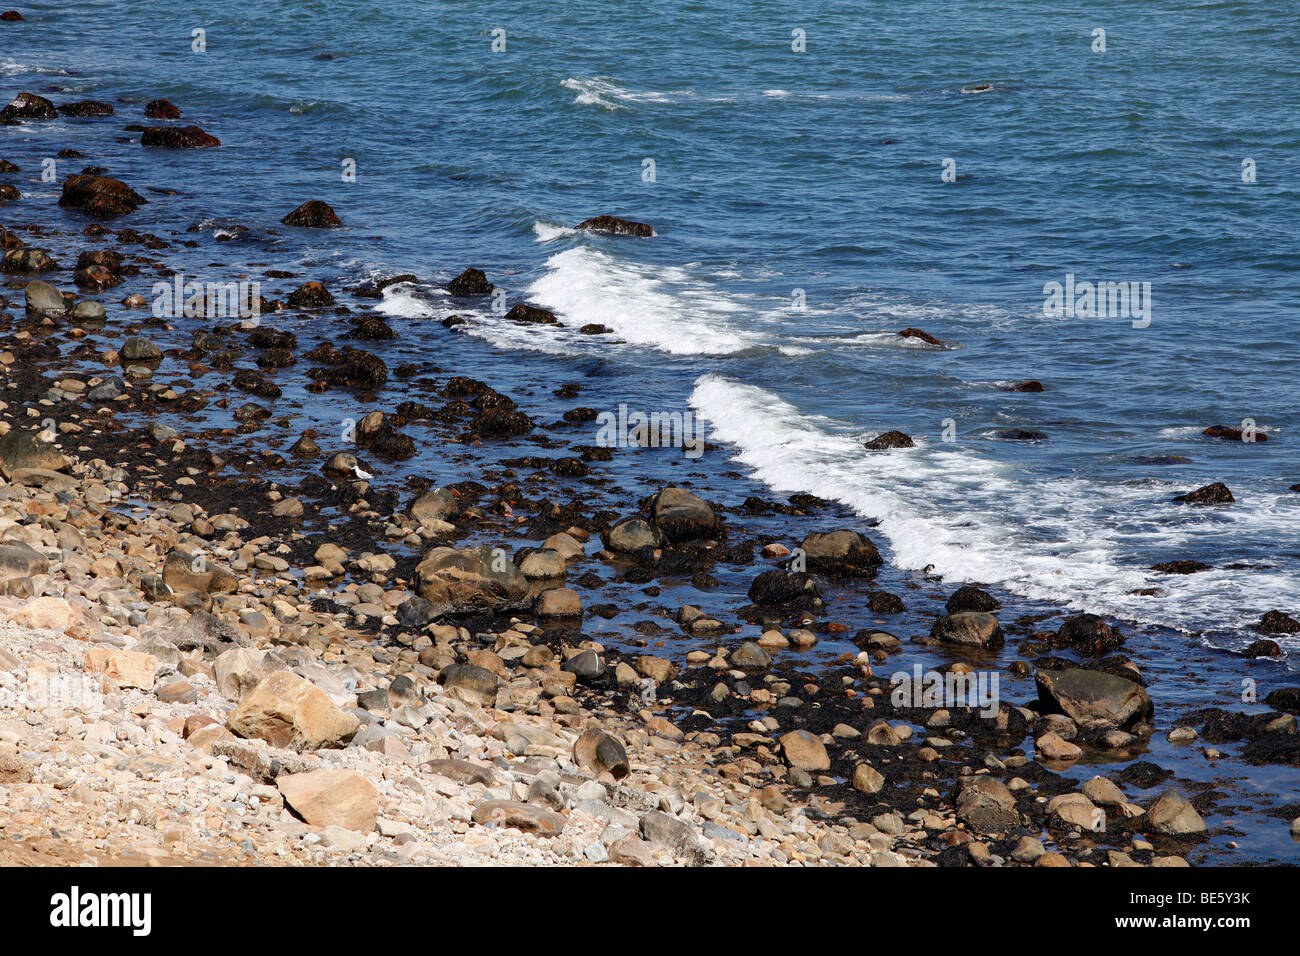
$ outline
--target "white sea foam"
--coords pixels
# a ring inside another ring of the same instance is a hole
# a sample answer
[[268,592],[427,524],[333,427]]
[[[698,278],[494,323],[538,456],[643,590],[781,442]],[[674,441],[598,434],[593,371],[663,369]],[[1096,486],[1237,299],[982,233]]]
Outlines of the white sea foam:
[[575,228],[539,221],[534,222],[532,230],[538,242],[549,242],[556,239],[575,235],[577,231]]
[[[1210,631],[1246,627],[1287,595],[1300,594],[1300,575],[1283,567],[1245,571],[1214,570],[1187,576],[1160,575],[1131,561],[1133,550],[1155,546],[1170,554],[1214,554],[1219,543],[1275,535],[1300,519],[1300,504],[1278,496],[1257,495],[1251,504],[1207,520],[1169,503],[1174,486],[1159,482],[1102,484],[1079,478],[1021,480],[1013,465],[994,462],[961,445],[937,443],[913,449],[870,453],[861,448],[861,428],[802,412],[773,393],[711,373],[697,380],[690,403],[712,427],[711,439],[735,445],[738,460],[778,493],[806,492],[842,502],[865,517],[876,518],[900,566],[917,570],[929,567],[949,581],[976,581],[999,585],[1029,598],[1064,602],[1071,607],[1147,623]],[[1159,593],[1147,597],[1134,592],[1153,586]]]
[[625,109],[629,105],[648,103],[668,103],[694,95],[693,90],[663,91],[634,91],[620,85],[607,77],[571,77],[560,82],[561,87],[578,93],[573,102],[579,105],[594,105],[609,110]]
[[673,354],[730,354],[761,344],[762,339],[733,325],[732,319],[744,306],[709,284],[694,279],[684,270],[672,267],[655,268],[617,259],[612,255],[588,246],[579,246],[553,255],[546,263],[546,273],[528,288],[528,299],[555,311],[572,333],[585,324],[601,324],[613,329],[619,338],[633,345],[652,347]]

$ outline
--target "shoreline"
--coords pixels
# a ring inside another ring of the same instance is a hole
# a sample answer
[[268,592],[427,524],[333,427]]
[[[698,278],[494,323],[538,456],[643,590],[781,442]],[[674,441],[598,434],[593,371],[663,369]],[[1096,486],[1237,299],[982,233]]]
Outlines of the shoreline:
[[[151,845],[168,861],[224,854],[244,862],[509,863],[976,865],[1178,865],[1204,844],[1197,827],[1220,799],[1201,781],[1169,780],[1149,761],[1110,774],[1104,762],[1144,750],[1153,732],[1187,728],[1157,708],[1154,726],[1139,704],[1117,726],[1001,703],[992,719],[955,706],[894,707],[888,675],[911,670],[916,646],[970,671],[1004,666],[997,649],[1016,641],[1022,653],[1003,676],[1017,700],[1033,696],[1032,670],[1106,675],[1127,705],[1147,683],[1109,623],[1062,613],[1011,617],[988,591],[944,585],[932,634],[896,634],[886,621],[904,600],[878,588],[868,524],[808,495],[720,504],[691,494],[692,480],[622,488],[602,467],[604,457],[581,418],[545,424],[525,400],[444,369],[389,367],[381,357],[391,331],[357,293],[305,281],[251,328],[175,319],[160,323],[118,301],[145,292],[180,238],[91,226],[80,237],[12,219],[33,213],[27,201],[0,207],[11,234],[37,240],[62,268],[7,275],[0,348],[9,352],[2,420],[14,436],[51,430],[56,440],[3,444],[5,540],[31,549],[8,557],[0,614],[62,630],[0,634],[17,679],[94,675],[118,719],[90,721],[29,706],[1,721],[14,767],[3,793],[25,844],[58,812],[91,844],[94,812],[184,786],[185,802],[147,827],[125,810],[120,848]],[[262,682],[281,672],[314,702],[300,722],[358,724],[317,747],[283,735],[282,700],[250,724],[231,717]],[[361,409],[355,446],[287,424],[275,405],[288,382]],[[86,238],[110,252],[79,267],[104,288],[77,296],[109,305],[106,317],[24,311],[26,281],[51,281],[66,289]],[[1294,754],[1295,712],[1263,719],[1203,715],[1194,730],[1213,726],[1273,755]],[[440,450],[465,473],[441,489],[415,475],[397,487],[383,474],[413,448]],[[641,654],[601,640],[600,623],[619,617],[630,586],[675,616],[641,611]],[[350,770],[348,807],[276,782],[323,768]],[[573,749],[588,729],[614,736],[629,758],[612,773]],[[195,836],[167,840],[201,801],[224,808]],[[509,567],[469,566],[468,546],[502,547]],[[309,350],[281,325],[295,314],[327,339]],[[851,639],[860,651],[816,660],[798,649]],[[1055,770],[1079,761],[1104,765],[1084,787]],[[71,785],[60,750],[97,761]],[[779,565],[800,544],[814,560],[807,575]],[[265,447],[271,426],[316,445]],[[236,410],[234,430],[202,421],[204,409]],[[750,579],[747,608],[717,577]],[[846,599],[870,610],[848,623],[832,602]],[[301,819],[356,821],[353,803],[366,808],[362,829]],[[182,432],[157,420],[176,411],[197,427]],[[437,361],[454,360],[458,337],[447,337]],[[394,405],[390,391],[401,381],[410,400]],[[1169,784],[1186,790],[1154,810]],[[73,791],[84,813],[56,796]]]

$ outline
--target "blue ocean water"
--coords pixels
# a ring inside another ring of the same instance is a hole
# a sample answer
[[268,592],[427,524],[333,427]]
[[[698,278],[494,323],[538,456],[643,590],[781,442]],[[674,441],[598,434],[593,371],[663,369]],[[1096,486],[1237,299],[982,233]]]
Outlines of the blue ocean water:
[[[844,502],[868,520],[899,564],[1238,645],[1264,610],[1300,610],[1300,461],[1297,457],[1300,145],[1295,119],[1300,37],[1288,2],[1025,4],[932,0],[645,4],[268,0],[175,4],[59,1],[24,6],[29,23],[0,30],[0,71],[7,91],[140,102],[166,96],[224,144],[209,151],[146,151],[114,121],[67,119],[0,130],[4,152],[35,156],[70,143],[132,184],[178,191],[152,197],[147,219],[215,234],[242,224],[246,237],[192,254],[191,274],[220,280],[231,262],[290,263],[335,288],[375,273],[415,272],[423,283],[391,289],[381,308],[436,361],[477,369],[500,386],[585,375],[605,381],[608,405],[696,413],[742,471],[781,492],[808,491]],[[1151,319],[1044,317],[1044,285],[1076,279],[1150,283]],[[482,267],[510,298],[553,308],[563,328],[520,327],[445,299],[437,287],[469,264]],[[331,202],[349,227],[318,236],[278,226],[279,217],[308,197]],[[652,223],[653,240],[575,234],[569,226],[603,212]],[[1172,496],[1218,479],[1232,487],[1236,505],[1206,510],[1172,503]],[[1250,445],[1201,438],[1205,426],[1252,420],[1271,440]],[[861,442],[895,427],[914,436],[916,449],[872,454]],[[1215,567],[1186,577],[1155,574],[1150,565],[1187,557]],[[469,344],[435,322],[453,311],[469,317]],[[952,347],[934,350],[894,333],[918,326]],[[21,185],[31,198],[58,194],[31,175]],[[1032,377],[1044,393],[1009,393],[1002,386]],[[1045,441],[1006,441],[1006,429],[1042,431]],[[578,335],[585,323],[607,324],[615,336]]]

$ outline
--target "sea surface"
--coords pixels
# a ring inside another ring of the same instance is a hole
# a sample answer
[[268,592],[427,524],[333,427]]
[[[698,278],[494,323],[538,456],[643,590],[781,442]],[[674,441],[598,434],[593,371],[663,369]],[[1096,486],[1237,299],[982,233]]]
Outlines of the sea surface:
[[[145,192],[140,229],[196,227],[202,248],[165,255],[190,278],[217,282],[279,266],[338,290],[373,276],[416,273],[377,304],[417,358],[544,402],[561,382],[590,382],[581,404],[693,415],[722,453],[693,462],[637,457],[620,466],[634,483],[689,472],[739,494],[808,492],[842,503],[903,570],[982,584],[1045,606],[1094,611],[1149,629],[1167,672],[1199,648],[1239,648],[1259,637],[1250,626],[1270,609],[1300,610],[1300,362],[1300,19],[1292,2],[837,2],[524,3],[367,0],[151,3],[58,1],[23,5],[29,24],[0,28],[0,78],[5,99],[20,91],[118,102],[119,117],[0,127],[0,157],[28,159],[18,183],[29,198],[58,196],[30,159],[76,145],[86,160],[59,160],[59,179],[93,161]],[[1148,317],[1045,316],[1045,285],[1075,281],[1149,283]],[[224,145],[204,151],[147,150],[120,128],[154,97],[168,97]],[[468,265],[482,267],[507,297],[552,308],[561,327],[507,323],[491,301],[450,301],[440,286]],[[347,228],[319,233],[280,226],[284,213],[311,197],[330,202]],[[602,213],[650,223],[658,235],[645,239],[577,233],[574,224]],[[1223,480],[1238,501],[1209,509],[1174,503],[1174,495]],[[303,421],[328,423],[348,414],[337,399],[294,393]],[[1203,438],[1205,427],[1248,423],[1269,439],[1249,443]],[[1183,695],[1186,706],[1231,703],[1239,675],[1224,675],[1216,690]],[[892,428],[912,435],[916,448],[872,453],[862,443]],[[1213,566],[1198,575],[1160,575],[1150,566],[1184,558]],[[451,482],[456,469],[431,454],[406,467]],[[1280,638],[1289,672],[1300,658],[1300,635]],[[919,327],[946,344],[939,349],[895,333]],[[1040,394],[1005,390],[1027,378],[1043,382]],[[453,333],[438,321],[454,312],[469,322]],[[612,335],[579,334],[589,322],[610,327]],[[1260,858],[1294,852],[1266,841]]]

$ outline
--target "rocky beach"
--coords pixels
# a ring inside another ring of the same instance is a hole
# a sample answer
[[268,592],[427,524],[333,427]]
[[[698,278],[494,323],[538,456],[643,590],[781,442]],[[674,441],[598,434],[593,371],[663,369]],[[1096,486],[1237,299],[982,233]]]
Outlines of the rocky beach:
[[[1300,687],[1280,645],[1300,632],[1296,595],[1279,594],[1244,650],[1195,645],[1168,629],[902,567],[869,520],[814,494],[775,495],[737,468],[733,446],[714,435],[683,442],[683,419],[618,416],[623,391],[596,361],[569,380],[531,352],[512,359],[510,380],[484,380],[484,342],[463,333],[493,307],[522,335],[544,335],[569,321],[482,265],[474,250],[421,271],[315,268],[311,252],[283,253],[285,236],[319,246],[366,227],[323,191],[236,222],[221,205],[226,184],[189,179],[185,159],[242,135],[161,96],[85,100],[34,89],[8,91],[0,123],[20,133],[0,146],[0,865],[1155,867],[1292,863],[1300,833]],[[565,228],[622,243],[655,243],[659,226],[596,210]],[[168,157],[147,175],[97,156],[84,137],[107,128],[122,148]],[[395,293],[427,296],[433,287],[452,314],[414,329],[390,309]],[[1212,509],[1234,500],[1227,484],[1187,487],[1183,507]],[[892,429],[863,444],[861,455],[906,455],[913,437]],[[168,212],[178,193],[211,209],[201,220]],[[1203,570],[1190,556],[1153,569],[1169,577]],[[900,327],[900,340],[945,347],[924,328]],[[574,330],[600,343],[617,337],[596,321]],[[1021,379],[1007,390],[1030,397],[1054,384]]]

